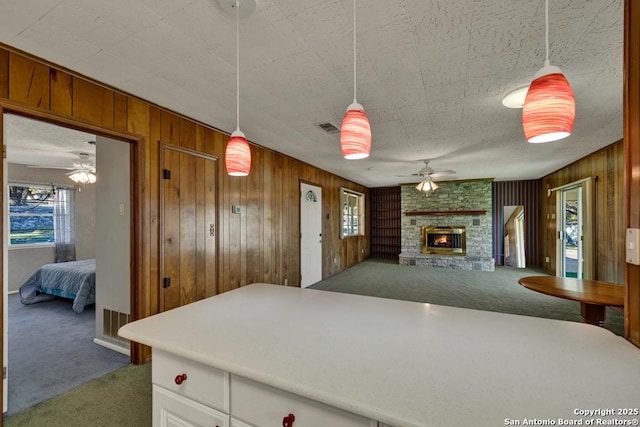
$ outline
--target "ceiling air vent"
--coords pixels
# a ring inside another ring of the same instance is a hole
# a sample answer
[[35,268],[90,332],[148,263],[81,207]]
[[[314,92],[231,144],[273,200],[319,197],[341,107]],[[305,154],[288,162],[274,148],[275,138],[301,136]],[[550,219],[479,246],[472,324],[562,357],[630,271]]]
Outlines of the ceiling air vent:
[[328,133],[338,133],[340,130],[333,124],[329,122],[325,122],[327,123],[322,123],[318,124],[318,126]]

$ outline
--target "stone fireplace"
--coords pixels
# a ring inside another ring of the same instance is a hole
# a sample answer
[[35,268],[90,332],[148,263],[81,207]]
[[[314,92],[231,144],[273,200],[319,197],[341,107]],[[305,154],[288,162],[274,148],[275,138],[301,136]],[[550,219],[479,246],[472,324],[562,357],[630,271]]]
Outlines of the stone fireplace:
[[440,227],[430,226],[423,226],[421,232],[422,254],[429,254],[466,255],[466,240],[465,227],[461,226],[456,227],[444,226]]
[[441,182],[437,190],[425,194],[415,189],[413,185],[402,185],[401,190],[401,252],[399,256],[399,264],[403,265],[472,270],[494,271],[496,260],[492,257],[493,249],[492,180],[477,180],[462,182]]

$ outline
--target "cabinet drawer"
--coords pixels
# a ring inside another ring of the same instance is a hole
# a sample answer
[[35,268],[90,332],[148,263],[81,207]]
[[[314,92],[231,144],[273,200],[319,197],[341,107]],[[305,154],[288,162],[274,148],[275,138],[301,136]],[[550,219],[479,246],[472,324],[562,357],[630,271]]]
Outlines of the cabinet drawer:
[[[152,354],[152,377],[153,383],[161,386],[171,391],[227,413],[229,412],[229,376],[227,372],[186,359],[154,348]],[[180,384],[176,377],[186,375]]]
[[228,415],[169,391],[159,386],[153,385],[153,427],[185,427],[189,426],[198,427],[202,426],[217,427],[229,427],[229,417]]
[[306,398],[237,376],[231,375],[231,413],[232,417],[256,426],[283,426],[283,419],[290,414],[295,415],[294,427],[325,427],[329,426],[352,427],[372,427],[377,426],[377,422]]

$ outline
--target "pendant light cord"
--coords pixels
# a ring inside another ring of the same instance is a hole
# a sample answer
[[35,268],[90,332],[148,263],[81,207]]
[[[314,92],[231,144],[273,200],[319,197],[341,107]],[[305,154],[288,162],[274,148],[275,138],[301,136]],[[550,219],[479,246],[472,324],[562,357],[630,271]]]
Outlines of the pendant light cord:
[[354,49],[353,53],[354,67],[354,98],[352,102],[357,103],[356,95],[357,73],[357,69],[356,46],[356,0],[353,0],[353,23],[354,21],[353,30],[353,43]]
[[545,0],[545,37],[546,51],[545,66],[549,66],[550,65],[549,56],[549,28],[548,7],[548,0]]
[[236,64],[237,68],[236,79],[236,88],[237,100],[236,105],[237,129],[239,132],[240,128],[239,124],[240,118],[239,112],[240,96],[240,69],[239,60],[240,56],[239,52],[240,48],[239,39],[239,0],[236,0]]

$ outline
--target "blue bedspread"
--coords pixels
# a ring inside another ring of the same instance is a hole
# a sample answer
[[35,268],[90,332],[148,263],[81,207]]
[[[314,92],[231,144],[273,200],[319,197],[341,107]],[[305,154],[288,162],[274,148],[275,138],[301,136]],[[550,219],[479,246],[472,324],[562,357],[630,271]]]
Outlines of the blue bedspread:
[[31,304],[51,299],[55,296],[73,299],[73,311],[80,314],[87,305],[95,303],[95,258],[86,260],[48,264],[41,267],[20,287],[20,295],[22,303]]

